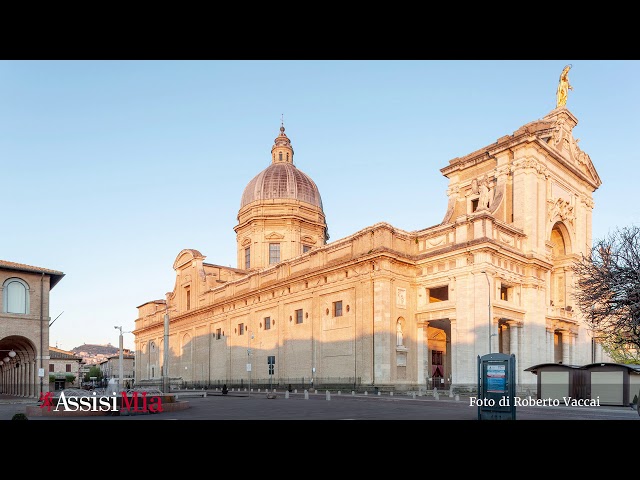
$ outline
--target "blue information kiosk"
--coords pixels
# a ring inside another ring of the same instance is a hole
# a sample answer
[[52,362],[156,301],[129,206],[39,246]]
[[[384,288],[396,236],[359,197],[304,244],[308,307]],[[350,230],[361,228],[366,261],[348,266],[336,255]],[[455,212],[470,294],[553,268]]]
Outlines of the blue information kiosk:
[[478,420],[516,420],[515,393],[515,355],[511,354],[495,353],[478,357]]

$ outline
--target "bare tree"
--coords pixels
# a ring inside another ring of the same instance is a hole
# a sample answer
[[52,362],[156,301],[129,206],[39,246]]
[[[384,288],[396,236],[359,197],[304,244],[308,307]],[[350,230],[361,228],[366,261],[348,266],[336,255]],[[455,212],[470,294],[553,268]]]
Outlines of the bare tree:
[[587,255],[573,264],[576,281],[575,301],[595,335],[606,350],[620,354],[619,358],[637,358],[637,353],[640,346],[640,227],[633,226],[618,229],[604,238],[595,242]]

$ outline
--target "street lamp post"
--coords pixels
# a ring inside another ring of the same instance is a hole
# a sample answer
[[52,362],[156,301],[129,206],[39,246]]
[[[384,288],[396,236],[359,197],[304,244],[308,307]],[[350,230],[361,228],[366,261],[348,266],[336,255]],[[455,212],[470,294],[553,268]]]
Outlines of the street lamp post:
[[480,271],[485,275],[487,281],[488,287],[488,340],[489,354],[493,353],[492,352],[491,339],[492,335],[491,330],[492,323],[491,314],[491,287],[489,279],[487,272],[483,270],[484,271]]
[[251,334],[249,329],[247,329],[248,339],[248,347],[247,351],[248,357],[247,365],[248,375],[248,387],[249,397],[251,393],[251,369],[252,369],[250,357],[251,355],[251,349],[250,342],[252,338],[253,340],[253,334]]
[[169,305],[165,304],[164,327],[164,342],[163,357],[162,380],[162,390],[165,394],[169,392],[168,360],[169,338],[169,319],[168,306]]
[[123,375],[123,335],[122,326],[114,326],[115,329],[119,329],[120,332],[119,337],[119,367],[118,388],[119,393],[122,389]]

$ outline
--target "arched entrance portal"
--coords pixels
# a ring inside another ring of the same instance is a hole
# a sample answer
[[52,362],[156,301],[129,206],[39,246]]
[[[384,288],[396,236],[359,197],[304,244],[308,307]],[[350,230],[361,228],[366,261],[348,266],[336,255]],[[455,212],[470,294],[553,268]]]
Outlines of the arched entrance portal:
[[420,379],[423,379],[426,389],[431,390],[435,388],[439,390],[445,390],[450,388],[453,377],[452,365],[451,360],[452,356],[451,347],[451,321],[447,318],[443,319],[429,320],[418,324],[422,331],[422,349],[420,357],[421,364],[419,370],[421,372]]

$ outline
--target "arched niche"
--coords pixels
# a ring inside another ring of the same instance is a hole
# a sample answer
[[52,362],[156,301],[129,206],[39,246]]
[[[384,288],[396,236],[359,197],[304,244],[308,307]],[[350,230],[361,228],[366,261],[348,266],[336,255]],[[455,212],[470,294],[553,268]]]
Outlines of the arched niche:
[[572,251],[572,244],[570,234],[563,222],[556,222],[553,226],[550,235],[550,242],[552,246],[551,258],[553,266],[551,270],[549,303],[551,307],[563,308],[567,308],[568,292],[567,286],[569,273],[567,264],[568,258]]

